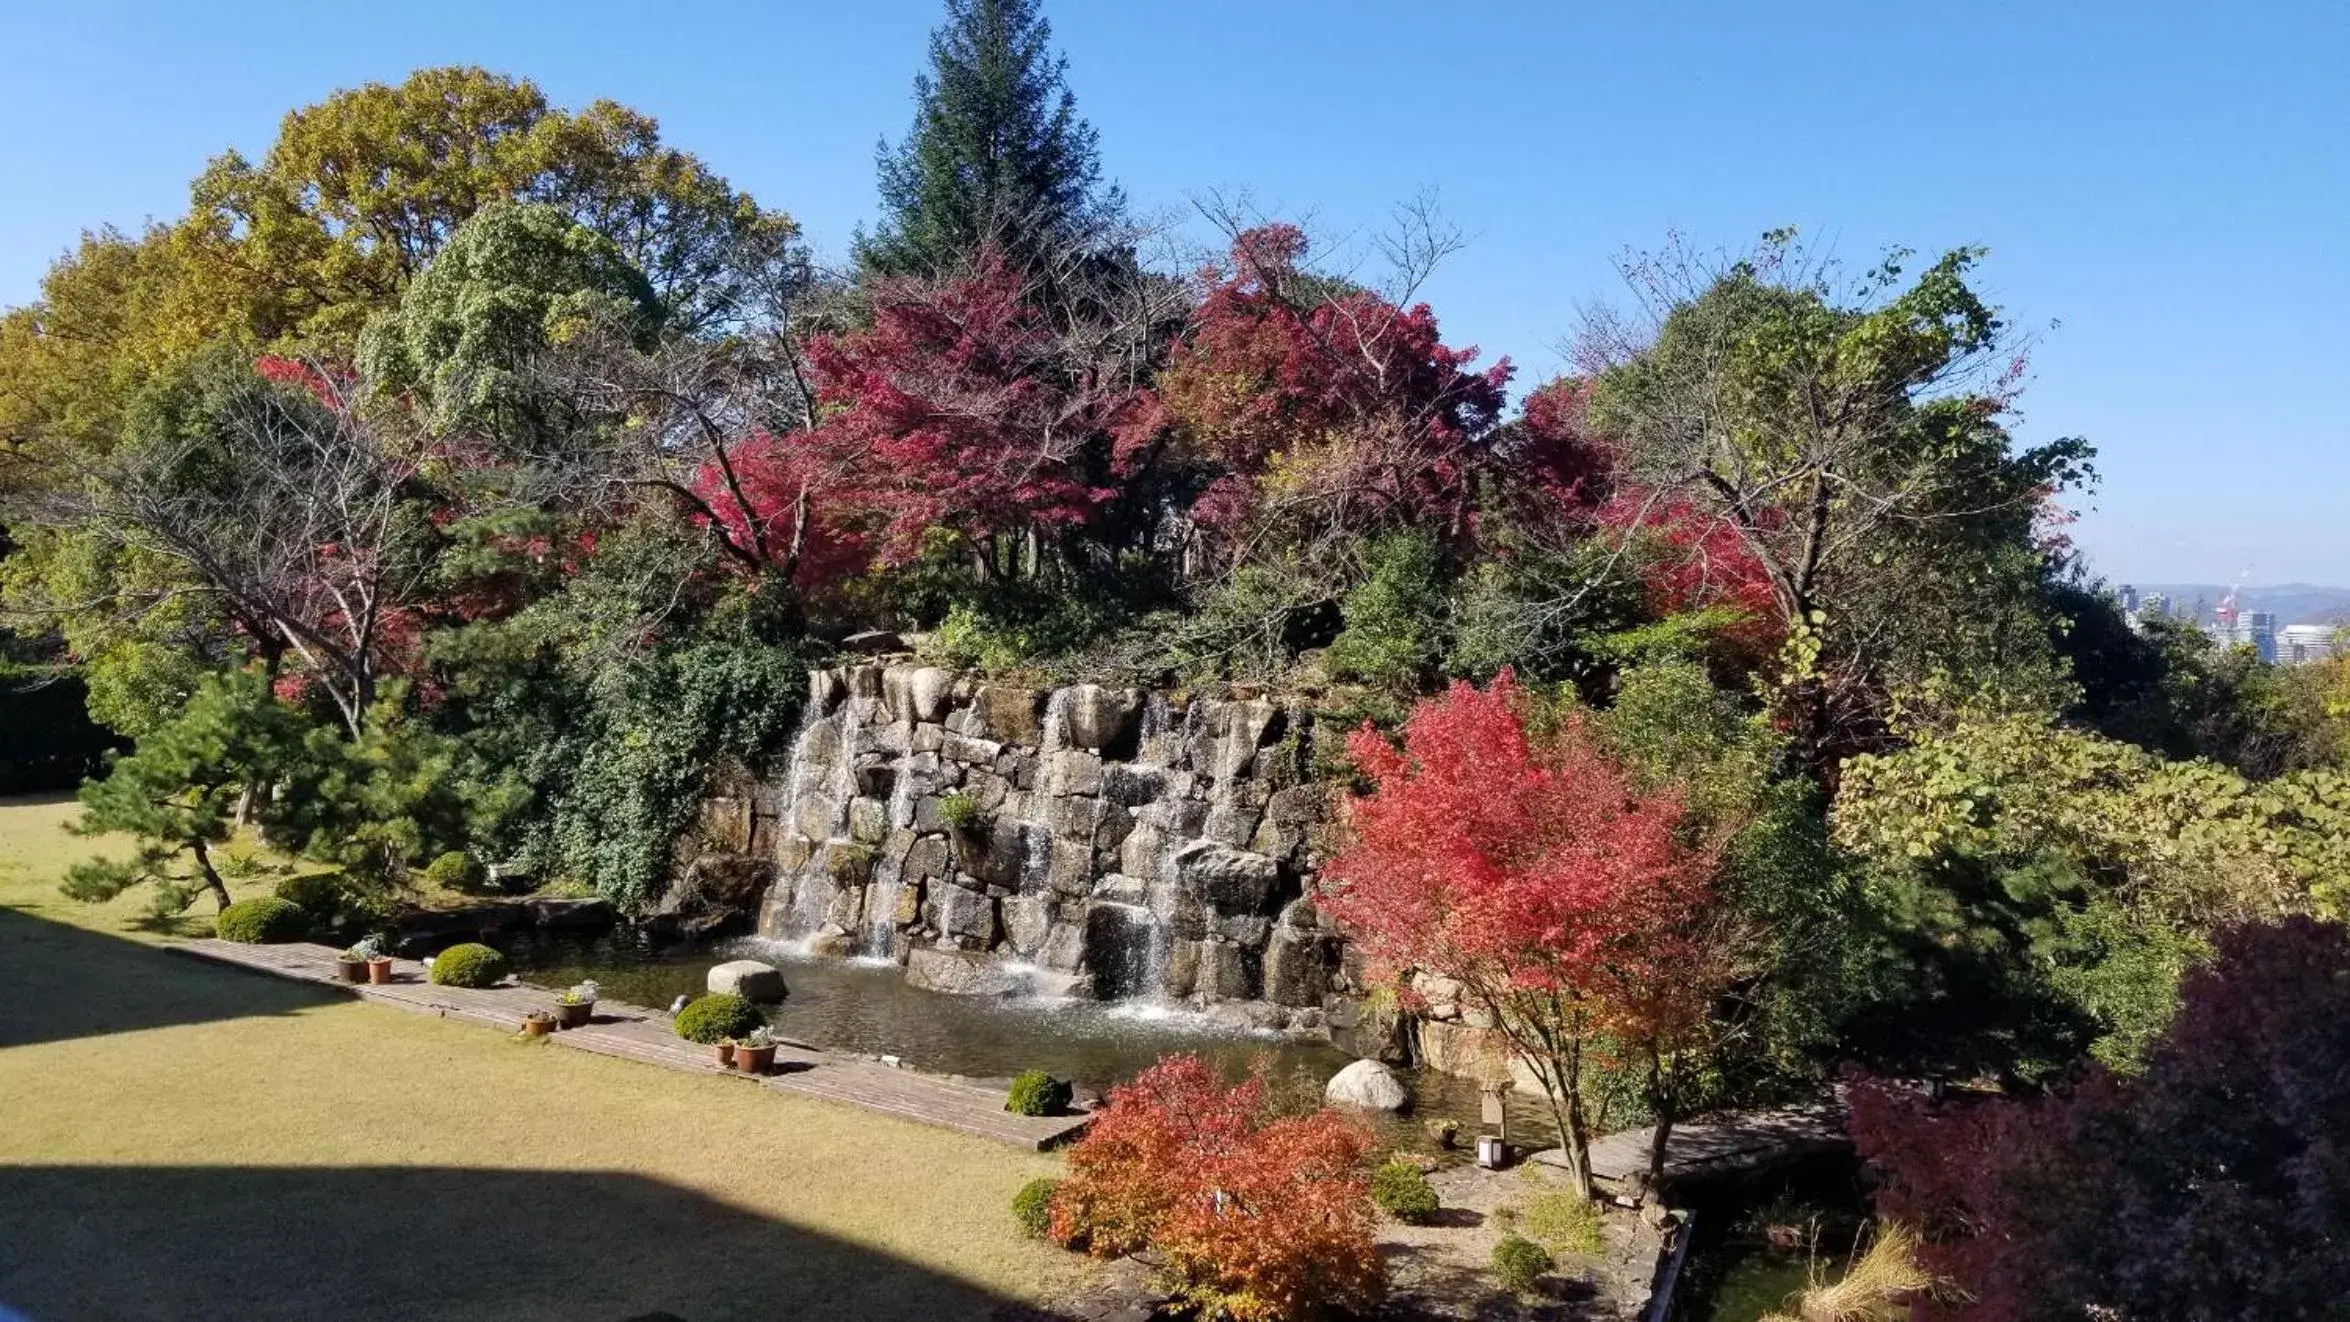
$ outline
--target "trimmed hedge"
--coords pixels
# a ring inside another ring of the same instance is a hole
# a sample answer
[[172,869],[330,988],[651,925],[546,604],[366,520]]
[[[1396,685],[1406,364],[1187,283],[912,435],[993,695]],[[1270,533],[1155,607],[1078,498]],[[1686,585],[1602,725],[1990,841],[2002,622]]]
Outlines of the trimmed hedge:
[[1492,1249],[1492,1263],[1503,1287],[1516,1295],[1527,1295],[1533,1292],[1541,1277],[1551,1270],[1553,1263],[1550,1255],[1538,1245],[1522,1236],[1513,1233],[1503,1236]]
[[470,893],[483,889],[487,881],[487,869],[467,852],[451,850],[433,859],[423,871],[423,880],[427,886],[443,890]]
[[1041,1070],[1027,1070],[1016,1076],[1011,1085],[1005,1110],[1025,1116],[1050,1116],[1066,1112],[1073,1098],[1072,1085]]
[[704,996],[689,1003],[675,1016],[674,1027],[678,1037],[703,1045],[713,1045],[731,1038],[738,1038],[765,1024],[765,1017],[751,1002],[737,995],[719,993]]
[[299,905],[277,896],[262,896],[235,902],[223,909],[215,919],[214,929],[217,937],[229,941],[252,944],[281,943],[299,940],[307,934],[311,919]]
[[430,982],[440,985],[470,988],[493,987],[507,975],[509,967],[506,957],[491,947],[477,943],[464,943],[448,948],[433,960],[430,972]]
[[1433,1220],[1441,1205],[1439,1197],[1424,1174],[1413,1165],[1391,1160],[1374,1171],[1370,1192],[1373,1202],[1383,1211],[1397,1220],[1412,1225],[1425,1225]]
[[1026,1183],[1016,1194],[1012,1203],[1013,1214],[1024,1234],[1033,1239],[1043,1239],[1049,1236],[1051,1223],[1051,1201],[1060,1181],[1053,1177],[1039,1177]]

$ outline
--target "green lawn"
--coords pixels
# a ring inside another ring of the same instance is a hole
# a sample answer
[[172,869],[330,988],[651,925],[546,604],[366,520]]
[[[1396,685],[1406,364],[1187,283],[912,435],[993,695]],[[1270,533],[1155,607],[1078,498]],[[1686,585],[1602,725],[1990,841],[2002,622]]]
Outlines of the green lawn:
[[1016,1187],[1058,1161],[818,1102],[522,1041],[168,954],[137,923],[141,899],[85,907],[57,894],[56,877],[94,844],[64,835],[70,804],[0,799],[0,1301],[43,1322],[74,1318],[631,1318],[660,1312],[684,1319],[1020,1316],[1081,1294],[1092,1278],[1084,1260],[1018,1239],[1006,1211]]

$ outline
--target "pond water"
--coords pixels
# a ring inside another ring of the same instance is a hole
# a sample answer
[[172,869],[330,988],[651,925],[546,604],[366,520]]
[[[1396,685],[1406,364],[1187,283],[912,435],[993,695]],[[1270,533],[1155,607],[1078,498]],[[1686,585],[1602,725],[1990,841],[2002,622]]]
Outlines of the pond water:
[[[1858,1167],[1848,1160],[1823,1160],[1789,1173],[1701,1193],[1696,1204],[1696,1241],[1674,1302],[1673,1322],[1753,1322],[1767,1315],[1793,1313],[1791,1300],[1812,1283],[1839,1280],[1869,1221],[1869,1204],[1860,1186]],[[1774,1244],[1774,1227],[1782,1238]]]
[[[897,1058],[911,1069],[1003,1080],[1026,1069],[1041,1069],[1097,1092],[1130,1078],[1168,1053],[1194,1052],[1234,1078],[1263,1061],[1272,1086],[1285,1103],[1318,1101],[1323,1083],[1353,1058],[1330,1046],[1217,1025],[1196,1011],[1131,1002],[953,996],[911,987],[893,964],[810,956],[782,943],[747,937],[706,947],[658,947],[626,932],[590,939],[543,936],[507,947],[523,980],[555,989],[590,978],[609,999],[664,1009],[679,995],[701,995],[709,966],[730,958],[756,958],[781,968],[790,995],[767,1011],[780,1035],[834,1051]],[[1476,1133],[1481,1099],[1473,1082],[1425,1070],[1403,1073],[1415,1100],[1408,1118],[1380,1123],[1383,1140],[1393,1145],[1425,1145],[1424,1122],[1441,1116],[1460,1120],[1464,1133]],[[1540,1145],[1551,1131],[1537,1098],[1512,1095],[1510,1124],[1516,1141]]]

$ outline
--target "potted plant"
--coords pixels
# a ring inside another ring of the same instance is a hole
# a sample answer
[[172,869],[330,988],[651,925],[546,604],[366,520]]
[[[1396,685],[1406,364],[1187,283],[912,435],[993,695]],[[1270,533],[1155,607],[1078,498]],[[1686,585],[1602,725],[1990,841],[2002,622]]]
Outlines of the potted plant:
[[542,1010],[533,1010],[524,1015],[523,1026],[524,1034],[531,1037],[545,1036],[554,1031],[556,1021],[552,1015]]
[[561,993],[558,997],[555,1014],[559,1028],[570,1029],[586,1026],[592,1018],[598,995],[598,985],[592,980],[586,980]]
[[388,941],[382,934],[369,934],[353,947],[354,952],[361,952],[366,962],[367,981],[373,985],[386,985],[392,981],[393,959],[388,950]]
[[733,1038],[726,1038],[714,1044],[715,1058],[721,1069],[734,1069],[736,1060],[737,1043]]
[[1426,1128],[1430,1138],[1439,1149],[1450,1150],[1457,1146],[1460,1129],[1459,1121],[1451,1118],[1441,1118],[1427,1122]]
[[777,1048],[769,1028],[762,1026],[752,1030],[747,1036],[737,1041],[734,1046],[734,1064],[745,1073],[760,1075],[768,1073],[773,1067]]
[[368,982],[368,966],[369,954],[363,941],[347,949],[335,958],[337,981],[353,984],[359,984]]

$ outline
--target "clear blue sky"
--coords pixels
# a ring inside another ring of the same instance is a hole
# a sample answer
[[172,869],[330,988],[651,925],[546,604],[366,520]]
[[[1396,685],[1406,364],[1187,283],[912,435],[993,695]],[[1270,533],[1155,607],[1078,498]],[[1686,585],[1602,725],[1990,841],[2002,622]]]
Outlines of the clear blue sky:
[[[1106,166],[1145,209],[1179,208],[1206,189],[1247,190],[1265,211],[1310,214],[1330,231],[1363,233],[1401,200],[1428,189],[1473,242],[1427,290],[1451,338],[1518,361],[1522,386],[1555,370],[1578,305],[1614,292],[1610,255],[1678,230],[1705,245],[1740,243],[1789,222],[1857,262],[1884,246],[1990,245],[1986,285],[2017,322],[2040,327],[2024,436],[2087,435],[2101,445],[2105,481],[2076,534],[2113,579],[2350,583],[2350,423],[2350,4],[2343,0],[2213,2],[1652,4],[1503,0],[1467,7],[1369,0],[1047,0],[1083,111],[1101,130]],[[534,78],[563,105],[608,95],[659,117],[667,137],[802,223],[819,247],[837,254],[872,211],[874,142],[903,131],[936,0],[744,4],[139,5],[90,2],[0,12],[0,302],[20,303],[83,226],[177,214],[188,178],[223,147],[260,153],[284,110],[364,80],[395,80],[419,64],[470,62]]]

